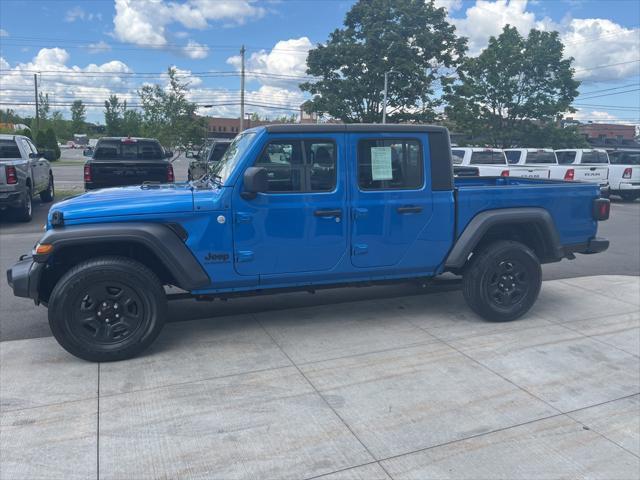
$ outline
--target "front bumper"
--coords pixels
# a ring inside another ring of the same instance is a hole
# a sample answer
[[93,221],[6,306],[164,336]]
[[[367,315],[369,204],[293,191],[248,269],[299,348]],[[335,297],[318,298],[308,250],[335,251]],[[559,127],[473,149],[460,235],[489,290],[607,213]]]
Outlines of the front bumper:
[[7,282],[12,289],[15,296],[26,298],[31,298],[37,303],[39,303],[39,286],[42,273],[45,267],[44,263],[35,262],[32,257],[21,257],[20,261],[7,270]]

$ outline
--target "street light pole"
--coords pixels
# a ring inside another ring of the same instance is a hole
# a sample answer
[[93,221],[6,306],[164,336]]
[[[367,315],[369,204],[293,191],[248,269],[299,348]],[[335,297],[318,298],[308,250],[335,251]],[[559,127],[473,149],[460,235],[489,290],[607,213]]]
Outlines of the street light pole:
[[388,84],[388,74],[391,72],[385,72],[384,75],[384,81],[383,102],[382,123],[385,124],[386,122],[387,96]]

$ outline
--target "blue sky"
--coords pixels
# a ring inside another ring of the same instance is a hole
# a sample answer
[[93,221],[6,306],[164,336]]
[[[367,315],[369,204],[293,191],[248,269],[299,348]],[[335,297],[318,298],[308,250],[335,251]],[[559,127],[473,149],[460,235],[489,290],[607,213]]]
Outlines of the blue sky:
[[[305,54],[312,45],[326,40],[329,33],[340,25],[353,2],[338,0],[286,0],[262,1],[240,0],[36,0],[0,0],[0,102],[17,104],[32,101],[33,71],[41,72],[39,86],[66,115],[67,104],[77,98],[96,106],[88,111],[91,120],[102,121],[102,103],[109,93],[116,93],[136,104],[135,90],[144,82],[165,82],[161,73],[173,64],[192,85],[192,99],[202,105],[212,104],[216,106],[200,109],[203,114],[238,116],[238,51],[241,44],[247,45],[247,68],[252,72],[247,85],[248,110],[270,115],[293,113],[304,97],[295,86],[305,74]],[[469,38],[470,52],[475,55],[483,49],[490,34],[497,34],[505,23],[515,25],[524,33],[532,27],[559,31],[567,46],[567,52],[576,58],[577,77],[582,80],[581,95],[575,103],[579,110],[576,116],[585,121],[608,121],[640,124],[640,1],[631,0],[435,0],[439,5],[447,7],[450,18],[461,34]],[[34,107],[14,105],[15,110],[27,113]]]

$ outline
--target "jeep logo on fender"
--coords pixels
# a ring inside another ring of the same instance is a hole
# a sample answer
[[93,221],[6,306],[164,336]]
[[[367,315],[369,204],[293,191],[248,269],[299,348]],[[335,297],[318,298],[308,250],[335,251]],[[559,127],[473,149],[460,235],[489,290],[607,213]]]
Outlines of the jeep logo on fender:
[[221,263],[225,263],[229,261],[230,255],[227,253],[221,253],[209,252],[204,258],[205,262]]

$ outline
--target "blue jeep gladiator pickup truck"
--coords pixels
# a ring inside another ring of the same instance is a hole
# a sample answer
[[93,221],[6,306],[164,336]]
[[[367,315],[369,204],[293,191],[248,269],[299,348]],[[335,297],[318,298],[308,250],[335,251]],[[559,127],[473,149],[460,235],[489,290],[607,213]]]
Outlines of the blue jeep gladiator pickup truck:
[[526,313],[535,301],[541,288],[541,264],[605,250],[609,241],[596,237],[598,221],[609,217],[609,200],[599,198],[599,185],[537,179],[480,177],[453,179],[449,132],[443,127],[410,125],[276,125],[251,129],[238,135],[222,158],[202,180],[182,184],[148,185],[92,191],[56,204],[50,210],[45,234],[28,257],[23,258],[6,273],[15,295],[30,298],[47,306],[50,326],[58,342],[73,355],[96,362],[130,358],[149,346],[161,331],[168,311],[164,285],[176,286],[198,299],[226,298],[239,295],[410,280],[423,282],[446,271],[462,275],[463,295],[472,310],[490,321],[510,321]]

